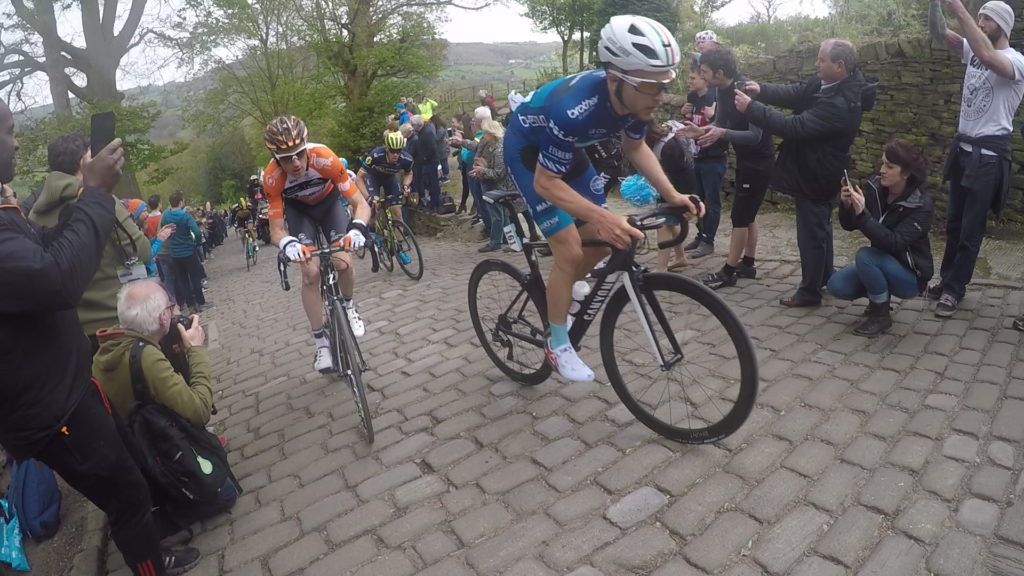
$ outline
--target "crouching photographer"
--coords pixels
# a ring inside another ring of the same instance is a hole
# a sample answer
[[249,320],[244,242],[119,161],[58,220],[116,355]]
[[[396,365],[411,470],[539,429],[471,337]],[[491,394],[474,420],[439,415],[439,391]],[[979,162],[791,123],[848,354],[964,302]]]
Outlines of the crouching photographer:
[[[129,446],[149,482],[155,505],[154,513],[162,538],[199,521],[229,510],[237,499],[240,489],[227,464],[226,453],[219,439],[204,428],[214,412],[209,358],[205,346],[205,333],[196,315],[187,318],[171,315],[175,304],[156,280],[142,280],[126,284],[119,292],[117,298],[118,327],[97,332],[100,347],[93,361],[93,375],[106,392],[113,410],[126,426]],[[175,458],[181,454],[192,454],[191,458]]]

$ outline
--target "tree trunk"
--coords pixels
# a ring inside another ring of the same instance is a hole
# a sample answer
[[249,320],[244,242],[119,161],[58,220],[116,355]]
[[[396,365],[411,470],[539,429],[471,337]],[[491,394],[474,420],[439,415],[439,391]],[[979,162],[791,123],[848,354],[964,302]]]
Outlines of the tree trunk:
[[568,75],[568,55],[569,45],[571,41],[572,33],[570,32],[568,37],[562,39],[562,50],[561,54],[562,66],[562,71],[563,75]]
[[584,70],[585,63],[584,61],[585,51],[584,34],[585,32],[584,27],[581,26],[579,33],[579,65],[578,70],[580,71]]

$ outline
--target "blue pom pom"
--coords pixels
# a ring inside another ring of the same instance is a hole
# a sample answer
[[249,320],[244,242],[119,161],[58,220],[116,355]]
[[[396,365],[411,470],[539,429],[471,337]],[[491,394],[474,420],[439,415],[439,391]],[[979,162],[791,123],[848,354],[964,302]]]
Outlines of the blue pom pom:
[[641,207],[650,205],[656,202],[658,195],[645,178],[639,174],[634,174],[624,179],[620,186],[620,193],[624,200],[636,207]]

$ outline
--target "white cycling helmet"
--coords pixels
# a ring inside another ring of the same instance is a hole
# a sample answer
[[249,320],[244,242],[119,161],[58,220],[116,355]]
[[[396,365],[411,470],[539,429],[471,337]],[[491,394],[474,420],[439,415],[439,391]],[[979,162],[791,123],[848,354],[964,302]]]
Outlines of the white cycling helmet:
[[650,18],[634,15],[616,15],[602,28],[598,45],[598,56],[600,61],[611,64],[625,71],[661,71],[674,69],[680,63],[680,50],[674,37],[665,26]]

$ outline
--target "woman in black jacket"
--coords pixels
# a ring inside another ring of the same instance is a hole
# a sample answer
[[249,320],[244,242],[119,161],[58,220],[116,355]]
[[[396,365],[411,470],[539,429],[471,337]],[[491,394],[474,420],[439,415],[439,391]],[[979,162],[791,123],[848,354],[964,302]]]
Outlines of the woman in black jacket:
[[845,181],[841,192],[839,214],[841,226],[846,230],[860,230],[870,241],[870,246],[857,250],[854,263],[834,273],[828,281],[828,291],[837,298],[851,300],[866,296],[869,301],[865,314],[866,318],[854,331],[858,335],[875,336],[891,328],[890,297],[911,298],[922,293],[933,274],[933,262],[929,238],[933,215],[933,202],[923,188],[928,164],[921,149],[903,140],[893,139],[886,145],[878,174],[868,179],[862,189]]

